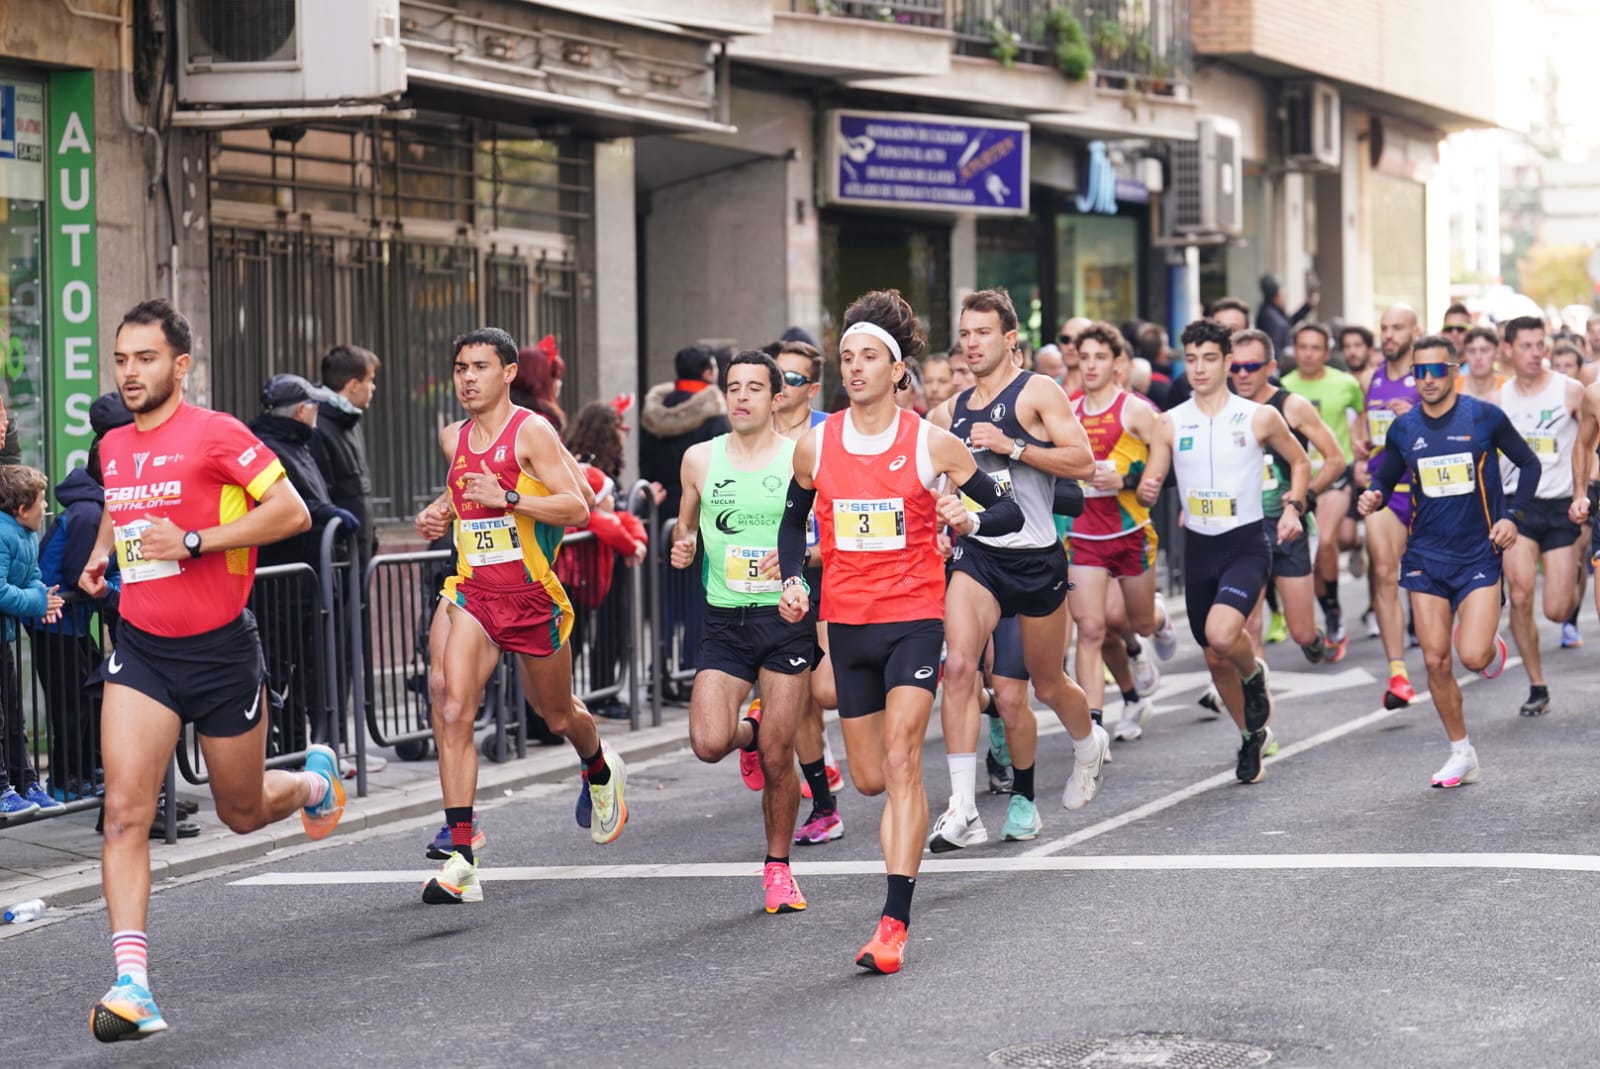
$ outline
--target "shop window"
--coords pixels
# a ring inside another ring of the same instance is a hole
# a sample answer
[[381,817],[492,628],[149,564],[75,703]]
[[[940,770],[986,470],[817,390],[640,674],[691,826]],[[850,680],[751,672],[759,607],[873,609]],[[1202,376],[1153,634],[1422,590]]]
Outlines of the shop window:
[[[1030,216],[1023,219],[979,219],[977,226],[977,284],[979,288],[1002,287],[1009,293],[1018,315],[1022,334],[1036,350],[1041,343],[1045,332],[1042,283],[1040,273],[1039,222]],[[1049,328],[1049,335],[1053,339],[1055,329]]]
[[1373,256],[1373,307],[1381,311],[1400,301],[1416,308],[1422,322],[1431,322],[1426,313],[1424,187],[1416,182],[1374,171],[1369,177],[1371,196],[1371,234],[1381,235],[1382,255]]
[[1056,216],[1056,298],[1059,317],[1081,316],[1118,324],[1134,318],[1138,309],[1139,247],[1138,222],[1132,218],[1068,215]]

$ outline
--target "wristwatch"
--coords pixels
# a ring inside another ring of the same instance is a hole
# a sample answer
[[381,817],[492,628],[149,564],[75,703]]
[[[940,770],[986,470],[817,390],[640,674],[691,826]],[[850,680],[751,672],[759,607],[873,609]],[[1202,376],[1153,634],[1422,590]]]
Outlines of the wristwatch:
[[1282,505],[1286,507],[1293,506],[1302,517],[1306,514],[1306,505],[1302,501],[1287,497],[1283,499]]
[[182,543],[184,547],[189,553],[191,558],[199,558],[201,555],[201,537],[198,531],[191,530],[185,533],[183,537]]
[[522,495],[514,490],[509,490],[505,492],[506,510],[513,509],[520,500]]
[[1013,448],[1009,455],[1011,460],[1020,460],[1028,443],[1023,438],[1013,438]]

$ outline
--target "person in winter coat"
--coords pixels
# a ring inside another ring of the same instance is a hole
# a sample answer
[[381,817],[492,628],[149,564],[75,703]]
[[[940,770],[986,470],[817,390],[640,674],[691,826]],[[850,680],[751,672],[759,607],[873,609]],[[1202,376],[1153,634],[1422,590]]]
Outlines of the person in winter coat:
[[352,345],[336,345],[322,358],[320,371],[321,385],[332,395],[320,399],[310,447],[323,478],[329,502],[353,514],[360,526],[360,535],[354,539],[362,572],[378,548],[372,508],[372,479],[361,421],[374,398],[379,358],[367,349]]
[[38,564],[38,533],[45,511],[45,492],[49,484],[41,471],[20,465],[0,466],[0,622],[6,647],[0,657],[0,819],[61,806],[41,788],[31,758],[21,704],[20,684],[15,653],[19,622],[57,621],[64,601],[56,589],[44,586]]

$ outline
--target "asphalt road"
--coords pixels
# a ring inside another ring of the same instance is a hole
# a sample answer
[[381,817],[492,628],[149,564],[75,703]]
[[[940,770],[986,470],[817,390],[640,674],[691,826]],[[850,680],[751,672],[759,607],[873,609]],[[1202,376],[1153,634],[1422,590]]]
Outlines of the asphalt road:
[[[1519,666],[1466,690],[1470,730],[1483,764],[1482,782],[1449,792],[1427,786],[1448,751],[1431,705],[1380,713],[1379,643],[1357,639],[1343,665],[1311,669],[1293,646],[1273,646],[1281,753],[1255,787],[1231,781],[1236,733],[1197,708],[1201,662],[1185,636],[1143,740],[1118,745],[1099,798],[1077,814],[1059,807],[1071,749],[1059,730],[1042,738],[1039,787],[1045,834],[1034,844],[991,844],[931,860],[918,884],[906,969],[894,977],[865,976],[851,963],[882,905],[875,800],[844,794],[845,839],[796,852],[796,874],[811,904],[805,914],[771,917],[761,911],[759,805],[729,762],[703,767],[686,750],[641,763],[630,775],[631,823],[619,843],[596,848],[572,822],[576,784],[536,787],[484,803],[486,894],[481,906],[424,907],[425,845],[437,822],[391,826],[158,890],[150,919],[153,987],[172,1030],[142,1043],[100,1047],[85,1029],[88,1008],[111,980],[104,911],[69,910],[0,942],[0,1011],[10,1033],[0,1064],[34,1068],[106,1064],[167,1066],[423,1065],[474,1066],[1220,1066],[1261,1064],[1322,1067],[1595,1065],[1600,952],[1591,913],[1600,881],[1592,768],[1600,737],[1592,680],[1600,629],[1588,609],[1589,650],[1546,650],[1554,710],[1541,720],[1516,716],[1527,685]],[[947,782],[936,726],[924,762],[934,806],[941,809]],[[982,796],[981,814],[997,840],[1007,799]]]

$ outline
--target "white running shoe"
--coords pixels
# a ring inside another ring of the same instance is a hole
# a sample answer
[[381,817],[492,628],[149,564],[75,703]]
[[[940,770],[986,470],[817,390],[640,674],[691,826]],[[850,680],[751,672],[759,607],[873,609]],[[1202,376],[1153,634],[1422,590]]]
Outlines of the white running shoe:
[[1130,658],[1134,686],[1141,698],[1151,697],[1159,687],[1161,676],[1154,659],[1149,656],[1149,650],[1142,645],[1138,656]]
[[1495,653],[1488,664],[1479,674],[1486,680],[1496,680],[1503,672],[1507,662],[1508,652],[1504,639],[1497,633],[1495,637],[1496,647]]
[[1152,703],[1147,699],[1141,698],[1137,703],[1124,703],[1122,718],[1116,722],[1110,730],[1111,736],[1115,741],[1130,741],[1141,738],[1144,724],[1148,721],[1153,709]]
[[1110,739],[1103,727],[1094,724],[1091,734],[1096,750],[1095,756],[1087,761],[1076,761],[1063,792],[1063,806],[1069,810],[1078,810],[1093,800],[1100,788],[1103,778],[1103,769],[1110,747]]
[[1208,685],[1206,690],[1196,702],[1205,710],[1208,719],[1218,719],[1224,710],[1223,703],[1214,685]]
[[928,848],[935,853],[949,852],[971,846],[980,845],[988,841],[987,832],[976,809],[969,815],[961,814],[953,803],[937,820],[928,841]]
[[1167,610],[1163,594],[1159,590],[1155,595],[1156,612],[1164,621],[1162,626],[1153,634],[1152,638],[1158,659],[1163,662],[1169,661],[1175,655],[1177,644],[1175,629]]
[[1479,777],[1480,767],[1474,748],[1470,745],[1463,750],[1459,751],[1452,749],[1451,758],[1431,777],[1431,785],[1436,788],[1452,788],[1469,783],[1476,782]]

